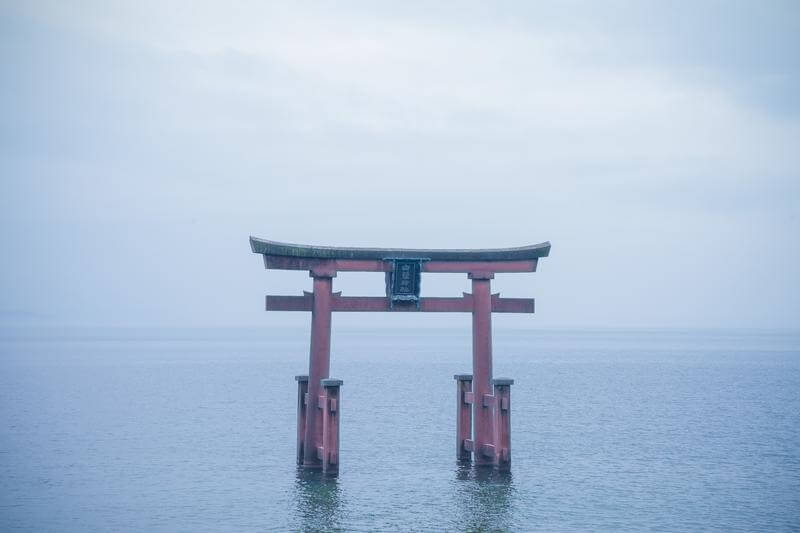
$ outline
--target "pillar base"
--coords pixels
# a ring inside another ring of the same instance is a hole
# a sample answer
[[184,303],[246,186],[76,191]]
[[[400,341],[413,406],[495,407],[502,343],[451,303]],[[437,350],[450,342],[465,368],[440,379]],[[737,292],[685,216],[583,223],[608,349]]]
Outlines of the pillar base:
[[[455,374],[454,378],[457,384],[456,458],[461,463],[471,463],[477,467],[485,467],[509,471],[511,462],[510,421],[511,400],[510,389],[515,380],[508,378],[496,378],[491,380],[494,394],[484,394],[478,402],[472,388],[473,376],[469,374]],[[478,409],[485,409],[490,412],[484,414],[493,421],[494,431],[488,442],[477,444],[474,439],[473,412]]]
[[340,401],[340,388],[344,381],[337,379],[326,378],[319,381],[324,392],[320,397],[319,407],[322,411],[323,423],[323,436],[322,445],[317,450],[323,473],[337,475],[339,468],[339,418],[341,406]]
[[[339,413],[341,408],[340,399],[340,388],[343,383],[342,380],[326,378],[320,380],[321,395],[317,397],[316,401],[312,400],[308,392],[309,388],[309,378],[305,375],[299,375],[294,377],[298,384],[297,417],[297,462],[300,467],[311,470],[319,470],[327,474],[334,474],[338,473],[339,457]],[[317,444],[316,449],[305,449],[313,445],[306,441],[306,428],[308,421],[308,411],[313,408],[317,410],[316,414],[322,418],[322,435]],[[309,455],[313,460],[309,461]]]

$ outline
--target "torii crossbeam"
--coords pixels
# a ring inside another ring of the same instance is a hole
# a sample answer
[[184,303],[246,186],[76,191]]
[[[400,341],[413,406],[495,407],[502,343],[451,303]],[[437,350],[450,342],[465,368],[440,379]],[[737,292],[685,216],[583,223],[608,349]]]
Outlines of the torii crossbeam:
[[[302,296],[266,296],[266,311],[312,311],[309,375],[297,376],[298,392],[297,462],[305,467],[320,468],[327,473],[338,473],[339,447],[340,380],[329,379],[331,320],[331,312],[472,312],[473,344],[473,375],[457,374],[457,400],[456,451],[459,460],[506,469],[510,467],[510,379],[492,377],[491,313],[534,313],[534,300],[525,298],[502,298],[497,294],[491,294],[490,285],[495,273],[535,272],[539,258],[549,256],[550,242],[515,248],[464,250],[325,247],[282,243],[250,237],[251,251],[263,255],[266,269],[308,270],[313,280],[313,292],[304,292]],[[384,272],[386,280],[386,297],[346,297],[332,291],[332,280],[339,271]],[[421,273],[467,273],[472,282],[472,293],[453,298],[420,297]]]

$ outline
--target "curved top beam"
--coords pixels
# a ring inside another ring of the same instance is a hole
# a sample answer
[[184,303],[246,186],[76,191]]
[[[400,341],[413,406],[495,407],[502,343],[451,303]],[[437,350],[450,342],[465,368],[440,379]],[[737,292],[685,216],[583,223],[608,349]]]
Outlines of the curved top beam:
[[413,258],[427,259],[439,261],[499,261],[536,259],[540,257],[548,257],[551,245],[548,241],[539,244],[510,248],[482,249],[417,249],[340,247],[303,245],[279,242],[261,239],[250,236],[251,249],[255,253],[266,255],[314,259],[363,259],[380,260],[388,258]]

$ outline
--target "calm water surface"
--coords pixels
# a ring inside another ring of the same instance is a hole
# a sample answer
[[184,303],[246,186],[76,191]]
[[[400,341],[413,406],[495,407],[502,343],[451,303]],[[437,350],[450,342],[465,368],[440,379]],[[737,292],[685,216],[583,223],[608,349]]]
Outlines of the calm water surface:
[[712,331],[495,331],[495,375],[513,377],[513,470],[505,476],[458,467],[454,461],[455,387],[452,374],[471,371],[470,331],[465,330],[335,330],[332,376],[343,379],[341,475],[335,480],[295,469],[295,374],[306,372],[308,332],[292,330],[0,331],[0,530],[69,531],[104,530],[222,531],[289,530],[402,531],[455,530],[568,531],[624,530],[697,531],[787,531],[800,529],[800,336],[795,333]]

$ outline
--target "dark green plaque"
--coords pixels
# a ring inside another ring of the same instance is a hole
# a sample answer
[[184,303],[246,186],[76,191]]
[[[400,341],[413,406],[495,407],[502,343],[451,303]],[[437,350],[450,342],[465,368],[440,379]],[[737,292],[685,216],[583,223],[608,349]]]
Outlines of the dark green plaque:
[[387,278],[387,295],[390,299],[392,303],[399,302],[419,302],[421,274],[421,260],[413,259],[394,259],[394,269]]

